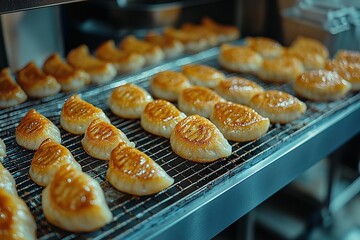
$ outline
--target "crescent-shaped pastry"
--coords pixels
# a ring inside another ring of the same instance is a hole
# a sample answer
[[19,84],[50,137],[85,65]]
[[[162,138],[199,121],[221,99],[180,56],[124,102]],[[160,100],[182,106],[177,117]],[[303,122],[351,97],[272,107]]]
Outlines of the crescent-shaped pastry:
[[70,165],[63,165],[55,174],[48,186],[42,191],[42,206],[45,217],[51,223],[56,226],[71,232],[89,232],[101,228],[112,220],[112,214],[105,200],[104,194],[98,182],[85,173],[81,172]]
[[56,78],[56,80],[60,83],[62,91],[70,91],[79,89],[89,84],[91,80],[90,79],[90,75],[86,72],[82,70],[74,68],[61,59],[58,53],[54,53],[47,58],[43,65],[43,69],[46,73],[51,75]]
[[5,68],[1,70],[0,75],[0,108],[5,108],[14,106],[22,103],[26,101],[27,100],[27,96],[25,92],[22,89],[15,81],[11,75],[10,70],[9,68]]
[[238,77],[230,77],[221,82],[215,87],[215,91],[222,97],[229,101],[241,104],[248,105],[249,102],[252,97],[257,94],[264,91],[264,90],[261,86],[254,82],[244,78]]
[[292,42],[290,47],[297,50],[302,51],[313,53],[320,55],[322,58],[327,59],[329,56],[329,52],[326,46],[318,40],[302,36],[299,36]]
[[109,106],[111,111],[116,115],[123,118],[134,119],[138,119],[143,111],[146,105],[153,100],[150,94],[144,89],[133,84],[129,83],[118,87],[114,89],[109,98]]
[[67,131],[74,134],[84,134],[87,128],[92,121],[98,118],[103,120],[107,122],[111,122],[102,110],[87,102],[83,100],[76,94],[67,99],[61,111],[60,118],[60,123],[63,128]]
[[232,147],[224,137],[217,127],[207,119],[197,115],[191,115],[179,122],[176,126],[170,138],[170,143],[173,150],[176,154],[185,159],[201,163],[212,162],[218,159],[230,156],[232,152]]
[[182,72],[189,80],[193,85],[203,86],[206,87],[213,88],[219,84],[219,83],[225,79],[225,75],[221,72],[212,67],[198,64],[190,64],[182,67]]
[[16,188],[16,184],[14,179],[10,172],[5,168],[4,167],[0,161],[0,189],[3,189],[12,194],[17,196],[18,194]]
[[283,48],[280,43],[272,39],[264,37],[247,37],[245,40],[245,44],[250,48],[258,53],[264,58],[275,58],[281,55],[283,51]]
[[80,45],[80,46],[72,50],[68,53],[67,58],[68,63],[77,69],[81,69],[87,72],[90,76],[93,83],[97,84],[101,84],[109,82],[115,77],[117,72],[115,67],[110,63],[105,62],[98,59],[90,55],[88,47],[85,45]]
[[262,65],[263,59],[258,53],[247,47],[241,46],[237,46],[226,44],[222,44],[220,48],[220,52],[218,57],[218,61],[221,66],[226,69],[231,71],[249,73],[256,73],[260,69]]
[[358,51],[354,51],[346,50],[340,49],[342,50],[338,50],[336,54],[335,59],[341,61],[345,61],[351,63],[355,63],[360,64],[360,52]]
[[159,46],[163,51],[165,55],[165,58],[169,59],[178,57],[179,56],[184,53],[184,47],[182,43],[178,40],[171,38],[168,37],[164,35],[160,35],[154,32],[150,32],[145,36],[145,40],[150,43],[154,45]]
[[204,117],[208,118],[209,117],[213,107],[217,102],[226,101],[213,91],[207,88],[199,86],[192,86],[194,87],[187,88],[182,91],[179,97],[178,102],[179,109],[188,115],[197,114]]
[[56,142],[61,143],[61,135],[59,129],[48,119],[39,113],[34,109],[33,109],[28,112],[20,122],[16,129],[15,133],[16,141],[19,145],[25,148],[32,150],[36,150],[45,139],[49,138]]
[[253,97],[249,103],[250,107],[254,109],[258,113],[262,116],[269,118],[271,123],[280,123],[284,124],[292,121],[300,117],[306,110],[306,105],[301,101],[295,97],[287,93],[280,91],[273,90],[269,90],[258,94]]
[[167,188],[175,181],[153,160],[149,156],[133,147],[130,147],[123,143],[121,143],[111,152],[109,166],[106,177],[110,184],[120,191],[139,196],[151,195],[159,192]]
[[284,55],[279,57],[271,59],[264,59],[261,69],[257,73],[257,74],[261,80],[270,82],[281,83],[290,83],[294,81],[297,77],[305,71],[303,64],[298,58]]
[[3,140],[0,138],[0,162],[7,156],[6,151],[6,146]]
[[169,71],[163,71],[157,74],[151,79],[150,84],[151,93],[152,93],[154,97],[164,99],[170,101],[177,101],[180,93],[183,89],[190,87],[191,85],[187,78],[181,73],[175,72],[176,71],[171,71],[167,70]]
[[344,97],[351,88],[351,84],[347,81],[342,78],[338,73],[330,71],[324,70],[315,70],[313,71],[305,72],[296,79],[293,86],[294,90],[296,94],[307,99],[318,101],[332,101]]
[[218,45],[219,43],[219,38],[217,34],[208,28],[204,27],[204,26],[191,23],[186,23],[181,26],[180,30],[184,31],[185,33],[197,35],[202,38],[206,40],[207,42],[208,47],[212,47]]
[[56,80],[53,76],[46,74],[32,62],[30,62],[23,68],[17,72],[17,80],[22,89],[25,91],[28,96],[36,98],[40,98],[49,96],[53,95],[57,93],[61,90],[61,86]]
[[303,64],[305,70],[309,71],[319,69],[323,69],[325,65],[325,59],[320,55],[319,54],[307,51],[303,51],[299,49],[296,49],[288,48],[284,50],[283,55],[283,56],[292,57],[298,58]]
[[11,239],[20,240],[36,240],[36,224],[34,219],[29,209],[24,201],[16,195],[10,193],[4,189],[0,188],[0,217],[1,215],[0,239],[7,240],[13,240]]
[[328,61],[325,65],[325,69],[330,71],[334,71],[338,73],[341,77],[350,82],[352,86],[352,90],[360,90],[360,63],[354,63],[348,62],[344,60],[340,61],[341,60],[330,60],[332,61]]
[[143,40],[141,40],[131,35],[126,37],[122,40],[120,44],[120,48],[126,51],[143,55],[145,59],[145,64],[148,65],[152,65],[157,64],[164,60],[165,56],[164,53],[161,48],[157,46]]
[[270,122],[268,118],[265,118],[260,115],[251,108],[239,104],[228,102],[221,102],[216,104],[210,116],[210,120],[215,124],[222,133],[226,139],[239,142],[251,141],[259,138],[268,131],[269,126]]
[[106,62],[112,63],[117,69],[118,73],[129,73],[137,71],[141,69],[145,64],[145,58],[140,54],[133,52],[127,52],[116,47],[113,40],[109,40],[100,45],[95,51],[95,56],[100,59]]
[[238,28],[234,26],[223,25],[216,22],[213,19],[206,17],[201,20],[201,24],[205,27],[209,29],[218,35],[218,39],[221,43],[238,39],[240,37],[240,33]]
[[91,156],[98,159],[105,160],[109,160],[111,151],[121,142],[124,142],[130,146],[135,148],[135,144],[132,142],[130,142],[126,135],[120,130],[111,124],[107,122],[100,119],[94,119],[88,127],[85,133],[84,137],[81,141],[83,147],[86,152]]
[[81,166],[74,158],[70,151],[65,147],[56,142],[55,142],[50,139],[45,139],[39,147],[32,158],[31,165],[29,170],[29,174],[32,180],[37,184],[41,186],[47,186],[50,182],[55,174],[61,166],[66,165],[71,165],[75,168],[81,171]]
[[208,41],[199,34],[195,32],[191,32],[180,29],[176,29],[171,27],[167,27],[164,31],[164,35],[172,39],[178,40],[179,41],[184,45],[185,51],[192,53],[198,52],[208,48]]
[[146,105],[144,111],[141,115],[141,126],[147,131],[153,134],[167,138],[169,138],[176,124],[187,116],[178,110],[174,105],[167,101],[163,100],[154,100]]

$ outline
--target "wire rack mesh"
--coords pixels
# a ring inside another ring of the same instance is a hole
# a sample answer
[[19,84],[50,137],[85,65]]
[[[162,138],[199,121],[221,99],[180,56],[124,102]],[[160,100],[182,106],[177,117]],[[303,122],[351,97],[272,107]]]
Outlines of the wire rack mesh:
[[[102,109],[110,119],[113,125],[122,130],[130,140],[136,143],[136,147],[147,154],[159,164],[171,176],[175,179],[175,183],[167,189],[155,195],[143,197],[135,197],[116,190],[106,181],[107,162],[95,159],[90,156],[83,150],[80,141],[83,136],[70,134],[61,128],[59,120],[60,112],[64,102],[71,94],[61,93],[55,96],[37,100],[32,100],[10,109],[0,110],[0,136],[7,145],[7,156],[4,160],[3,165],[11,172],[15,179],[20,197],[26,202],[37,222],[37,235],[39,239],[85,239],[89,238],[100,239],[127,238],[147,224],[153,219],[169,212],[174,206],[180,207],[202,194],[206,194],[207,189],[252,166],[279,149],[294,136],[299,134],[308,129],[316,126],[319,121],[325,121],[327,117],[359,100],[360,94],[356,93],[349,93],[343,100],[325,103],[317,103],[306,101],[308,108],[305,114],[299,119],[284,125],[272,124],[268,132],[262,137],[254,141],[243,143],[230,142],[234,150],[230,157],[207,164],[199,164],[185,160],[177,156],[171,149],[169,140],[152,135],[141,128],[139,120],[128,120],[119,118],[110,112],[107,103],[108,96],[114,88],[127,82],[131,82],[149,90],[149,79],[156,73],[166,69],[179,70],[182,65],[194,62],[220,68],[216,60],[218,49],[214,48],[195,55],[181,58],[154,68],[149,68],[137,73],[120,77],[111,83],[104,86],[91,87],[82,91],[80,94],[83,99]],[[43,188],[35,184],[30,178],[28,172],[34,152],[18,146],[15,140],[15,128],[25,114],[33,107],[59,127],[63,140],[62,144],[67,147],[82,166],[83,170],[99,182],[105,194],[107,202],[114,216],[113,221],[99,230],[89,233],[77,234],[64,231],[48,223],[44,216],[41,205],[41,195]],[[259,81],[254,76],[230,73],[224,71],[227,76],[243,76],[256,82],[266,89],[277,89],[293,94],[292,88],[289,84],[278,85],[270,84]]]

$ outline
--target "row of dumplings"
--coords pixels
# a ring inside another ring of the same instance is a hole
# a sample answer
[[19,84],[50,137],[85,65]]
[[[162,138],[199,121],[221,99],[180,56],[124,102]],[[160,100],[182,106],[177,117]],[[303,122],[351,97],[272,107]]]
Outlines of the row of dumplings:
[[224,42],[239,38],[239,31],[236,27],[221,25],[208,18],[204,18],[199,25],[187,23],[183,25],[180,29],[166,28],[162,34],[150,33],[144,39],[140,39],[133,36],[127,36],[119,43],[119,47],[116,46],[113,40],[106,41],[96,49],[93,56],[85,44],[73,49],[67,54],[66,61],[60,57],[56,52],[46,59],[41,69],[32,62],[28,64],[17,72],[16,81],[13,78],[8,68],[2,70],[0,74],[0,108],[10,107],[21,103],[27,100],[27,97],[37,98],[41,98],[53,95],[61,91],[73,91],[83,87],[91,83],[98,84],[103,84],[110,81],[118,74],[130,73],[138,70],[147,65],[157,64],[167,58],[174,58],[180,55],[185,51],[190,52],[196,52],[218,44]]

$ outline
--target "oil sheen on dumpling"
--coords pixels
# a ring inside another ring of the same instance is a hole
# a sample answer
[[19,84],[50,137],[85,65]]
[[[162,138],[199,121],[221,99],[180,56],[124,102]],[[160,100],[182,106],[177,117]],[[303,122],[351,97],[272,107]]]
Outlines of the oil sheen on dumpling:
[[16,188],[16,184],[14,179],[10,172],[5,168],[4,167],[0,161],[0,188],[5,190],[14,195],[18,195]]

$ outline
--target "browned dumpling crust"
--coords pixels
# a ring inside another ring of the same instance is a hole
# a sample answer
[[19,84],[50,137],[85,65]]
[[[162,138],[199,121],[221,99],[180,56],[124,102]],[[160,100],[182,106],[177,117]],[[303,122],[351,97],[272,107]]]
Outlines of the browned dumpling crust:
[[2,189],[8,191],[9,193],[17,196],[18,194],[16,188],[16,184],[14,179],[10,172],[1,164],[1,160],[0,163],[0,189]]
[[165,57],[166,58],[168,59],[175,58],[183,54],[184,50],[184,46],[179,40],[163,35],[158,34],[154,32],[150,32],[145,36],[145,40],[150,43],[154,45],[158,46],[164,51]]
[[254,96],[251,100],[249,104],[254,110],[262,116],[269,118],[271,123],[280,123],[284,124],[292,121],[300,117],[306,110],[306,105],[301,101],[295,97],[287,93],[280,91],[273,90],[269,90],[258,94]]
[[220,52],[218,57],[218,61],[221,66],[226,69],[231,71],[249,73],[256,73],[261,67],[263,59],[258,53],[247,47],[242,46],[238,46],[227,44],[222,44],[220,48]]
[[73,68],[73,67],[67,64],[56,52],[48,57],[45,61],[43,65],[43,69],[46,73],[55,77],[59,84],[60,84],[63,91],[70,91],[79,89],[89,84],[91,80],[90,79],[90,75],[83,70]]
[[198,115],[191,115],[179,122],[176,126],[170,138],[170,143],[173,150],[176,154],[185,159],[202,163],[212,162],[218,159],[230,156],[232,152],[232,148],[231,146],[217,127],[207,119]]
[[0,75],[0,108],[5,108],[15,106],[24,102],[27,100],[27,96],[25,92],[22,89],[15,81],[11,75],[10,70],[9,68],[5,68],[1,70]]
[[73,49],[68,53],[67,58],[67,62],[75,68],[77,69],[81,69],[87,72],[91,77],[91,81],[96,84],[101,84],[106,83],[110,81],[115,77],[117,72],[115,67],[110,63],[100,60],[96,58],[91,55],[87,46],[83,44],[78,47]]
[[257,73],[260,79],[266,81],[277,83],[289,83],[294,82],[297,76],[301,74],[305,71],[304,67],[302,63],[298,58],[284,55],[283,56],[271,59],[264,59],[261,69]]
[[355,63],[360,64],[360,52],[358,51],[353,51],[340,49],[336,54],[335,59],[341,61],[345,61],[351,63]]
[[163,100],[154,100],[146,105],[144,111],[141,116],[141,126],[147,131],[153,134],[167,138],[169,138],[176,124],[180,121],[186,117],[186,115],[178,110],[174,105],[167,101]]
[[110,121],[103,111],[100,109],[80,98],[79,95],[75,94],[66,100],[63,106],[60,117],[60,123],[63,128],[67,131],[74,134],[84,134],[87,128],[92,121],[99,118],[107,122],[111,122]]
[[185,51],[190,52],[192,53],[201,51],[209,47],[209,44],[207,40],[200,34],[194,31],[190,32],[182,29],[176,29],[171,27],[167,27],[164,31],[164,35],[167,37],[180,41],[184,46]]
[[300,96],[311,100],[318,101],[332,101],[344,97],[351,88],[351,84],[347,81],[342,78],[338,73],[330,71],[324,70],[315,70],[313,71],[305,72],[296,79],[294,83],[294,90],[296,94]]
[[206,87],[213,88],[219,84],[219,83],[225,79],[225,75],[221,72],[214,68],[209,66],[197,64],[189,64],[182,67],[182,72],[189,80],[193,85],[196,85]]
[[151,93],[152,93],[154,97],[164,99],[170,101],[177,101],[180,93],[183,89],[190,87],[191,85],[187,78],[181,73],[179,73],[174,71],[166,70],[168,71],[163,71],[157,74],[151,79],[150,83]]
[[74,158],[70,151],[65,147],[58,143],[50,139],[46,139],[39,147],[35,153],[31,162],[31,165],[29,170],[29,174],[32,180],[37,184],[41,186],[47,186],[59,168],[63,165],[71,165],[75,168],[81,171],[81,166]]
[[247,37],[245,40],[245,44],[250,48],[258,53],[264,58],[274,58],[278,57],[282,54],[283,50],[283,48],[281,44],[274,40],[269,38],[263,37]]
[[269,126],[270,122],[268,118],[265,118],[260,115],[251,108],[239,104],[228,102],[221,102],[216,104],[211,114],[210,119],[218,128],[222,132],[226,139],[239,142],[251,141],[259,138],[268,131]]
[[221,43],[238,39],[240,36],[240,32],[238,28],[234,26],[232,26],[220,24],[216,22],[213,19],[206,17],[201,20],[201,24],[212,31],[216,34],[217,34],[220,44]]
[[137,71],[141,69],[145,64],[145,58],[141,54],[133,52],[128,52],[120,49],[116,47],[113,40],[109,40],[101,44],[95,51],[95,56],[100,59],[106,62],[112,63],[117,69],[118,73],[128,73]]
[[42,192],[42,206],[45,217],[51,224],[68,231],[75,232],[88,232],[96,230],[104,226],[112,220],[112,214],[105,200],[104,194],[98,182],[86,174],[76,169],[70,165],[63,165],[55,174],[50,183]]
[[17,72],[17,80],[22,89],[25,91],[28,96],[36,98],[40,98],[49,96],[53,95],[57,93],[61,90],[61,86],[56,80],[53,76],[46,74],[32,62],[31,62],[23,68]]
[[301,51],[308,52],[316,54],[319,54],[322,58],[327,59],[329,56],[329,52],[326,46],[321,42],[315,39],[302,36],[298,36],[293,42],[292,41],[291,48],[294,49]]
[[188,115],[197,114],[204,117],[209,117],[213,107],[217,102],[226,101],[213,91],[207,88],[199,86],[192,86],[194,87],[187,88],[182,91],[179,97],[178,102],[179,109]]
[[164,60],[165,56],[164,53],[160,47],[152,44],[143,40],[139,39],[134,36],[131,35],[126,37],[120,42],[120,48],[124,50],[129,52],[141,54],[145,59],[145,64],[148,65],[152,65],[157,64]]
[[118,129],[113,125],[107,122],[100,119],[94,119],[88,127],[85,133],[84,137],[81,141],[82,145],[84,149],[89,155],[98,159],[105,160],[109,160],[111,151],[121,142],[124,142],[130,146],[134,147],[136,145],[132,142],[130,142],[126,135],[122,131]]
[[109,98],[109,106],[111,111],[116,115],[123,118],[136,119],[140,118],[142,112],[147,104],[153,100],[150,94],[144,89],[133,84],[129,83],[118,87],[114,89]]
[[36,240],[36,224],[34,219],[29,209],[24,201],[16,195],[10,193],[4,189],[0,187],[0,208],[1,224],[0,239],[9,240],[7,239],[26,240]]
[[326,61],[321,55],[314,52],[304,51],[300,49],[286,48],[288,49],[284,50],[283,55],[289,57],[293,57],[297,58],[302,62],[304,66],[307,71],[319,69],[323,69],[325,65],[325,61]]
[[326,70],[333,71],[337,72],[340,76],[352,84],[352,90],[360,90],[360,63],[353,63],[345,61],[333,60],[329,61],[326,62],[325,68]]
[[157,163],[144,153],[134,148],[128,146],[121,142],[111,153],[108,170],[106,176],[110,184],[120,191],[139,196],[150,195],[161,191],[172,185],[174,181]]
[[219,44],[219,38],[217,34],[210,29],[201,25],[190,23],[186,23],[181,26],[180,30],[184,31],[186,33],[190,34],[194,34],[198,35],[202,38],[206,40],[208,47],[217,46],[215,45]]
[[36,150],[44,140],[49,138],[56,142],[61,143],[61,135],[59,129],[48,119],[39,113],[34,109],[33,109],[28,112],[20,122],[16,129],[15,133],[16,141],[19,145],[25,148],[32,150]]
[[222,97],[229,101],[241,104],[248,105],[249,102],[252,97],[257,94],[264,91],[263,87],[252,81],[244,78],[238,77],[234,76],[236,77],[231,77],[226,79],[222,81],[215,87],[215,91]]

